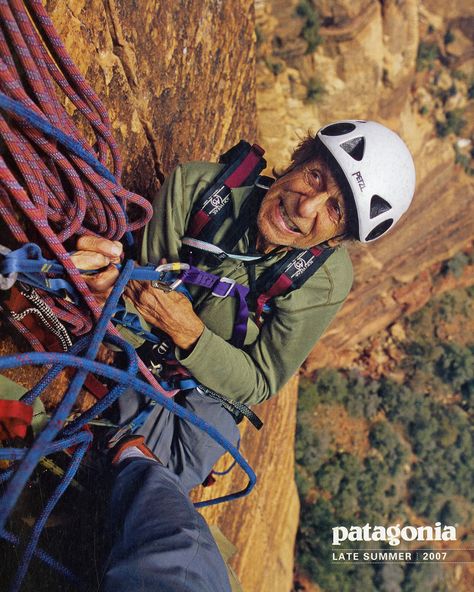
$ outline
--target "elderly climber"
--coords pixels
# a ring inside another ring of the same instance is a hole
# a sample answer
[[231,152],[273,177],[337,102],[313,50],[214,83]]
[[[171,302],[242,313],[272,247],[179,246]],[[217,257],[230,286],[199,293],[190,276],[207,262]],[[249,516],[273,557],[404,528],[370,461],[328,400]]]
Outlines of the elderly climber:
[[[141,263],[185,262],[195,265],[201,284],[184,283],[186,290],[171,290],[158,283],[131,281],[124,297],[150,331],[167,336],[172,367],[196,382],[177,396],[177,401],[213,424],[235,444],[239,436],[231,403],[257,404],[277,393],[304,361],[347,297],[352,283],[352,266],[345,242],[355,240],[368,244],[380,238],[394,226],[411,203],[415,185],[415,170],[411,154],[398,135],[375,121],[346,120],[330,124],[304,139],[293,153],[290,165],[274,180],[258,176],[250,181],[233,166],[232,157],[222,164],[198,162],[179,165],[163,185],[154,202],[154,215],[146,227],[141,248]],[[156,405],[146,417],[138,432],[161,461],[179,476],[186,490],[203,481],[222,452],[221,447],[201,432]],[[119,420],[124,426],[144,408],[144,402],[132,391],[120,399]],[[83,236],[80,254],[94,258],[100,250],[108,262],[115,255],[112,251],[117,245]],[[86,279],[99,298],[104,297],[118,274],[111,265],[103,273]],[[146,362],[152,358],[152,348],[143,345],[139,350]],[[259,155],[257,146],[252,157],[255,161]],[[232,187],[221,193],[226,183]]]

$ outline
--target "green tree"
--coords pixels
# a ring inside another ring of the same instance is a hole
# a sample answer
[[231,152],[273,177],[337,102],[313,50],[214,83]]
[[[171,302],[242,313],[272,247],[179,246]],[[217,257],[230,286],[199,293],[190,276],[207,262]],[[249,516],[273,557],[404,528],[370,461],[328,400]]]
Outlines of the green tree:
[[316,393],[318,402],[328,404],[334,404],[343,403],[347,400],[348,394],[348,383],[347,379],[343,373],[333,369],[322,369],[318,374],[314,382],[313,391]]
[[316,473],[324,462],[328,455],[328,451],[330,442],[330,435],[326,432],[316,433],[309,422],[301,422],[297,423],[295,450],[295,456],[296,462],[312,474]]
[[437,375],[445,382],[451,385],[454,390],[459,391],[465,383],[473,379],[474,375],[474,346],[465,347],[454,343],[442,343],[442,353],[438,359],[435,366]]
[[439,516],[439,520],[445,525],[454,525],[461,522],[463,516],[458,505],[455,500],[448,500],[442,507]]
[[347,399],[346,407],[349,413],[356,417],[360,417],[371,418],[378,412],[381,404],[381,399],[379,395],[379,383],[361,376],[359,373],[349,373],[347,388],[349,395]]
[[319,77],[311,76],[306,82],[306,86],[307,90],[305,102],[309,104],[316,104],[320,102],[326,93],[325,87],[323,83]]
[[394,476],[398,473],[402,464],[406,458],[406,453],[399,437],[387,421],[380,421],[373,425],[369,437],[370,442],[382,455],[385,463],[391,475]]
[[469,413],[472,414],[474,410],[474,378],[463,383],[461,387],[462,405],[465,410]]
[[307,48],[306,53],[309,54],[314,52],[321,43],[322,39],[319,33],[320,23],[319,16],[312,1],[310,0],[300,0],[296,8],[296,15],[304,20],[303,28],[300,35],[307,43]]
[[335,463],[331,461],[322,466],[316,475],[316,483],[318,487],[325,490],[334,495],[338,492],[340,483],[345,473],[338,463]]
[[446,579],[448,575],[443,568],[441,564],[433,563],[428,564],[422,563],[407,564],[406,575],[402,587],[403,592],[448,592]]
[[425,42],[424,40],[419,43],[416,63],[416,67],[417,71],[427,70],[431,70],[433,68],[435,60],[439,59],[440,52],[439,47],[434,43]]
[[450,134],[453,134],[459,136],[467,123],[463,116],[464,114],[463,110],[459,109],[454,109],[456,110],[446,111],[445,116],[445,122],[436,121],[436,132],[439,137],[445,137]]

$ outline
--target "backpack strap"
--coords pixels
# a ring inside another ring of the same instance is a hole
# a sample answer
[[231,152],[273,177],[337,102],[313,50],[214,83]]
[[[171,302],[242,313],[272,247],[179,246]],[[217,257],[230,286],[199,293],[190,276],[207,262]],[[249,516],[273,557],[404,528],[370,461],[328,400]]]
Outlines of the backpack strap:
[[240,209],[239,214],[223,237],[216,243],[196,237],[191,237],[188,233],[182,240],[182,248],[180,254],[182,258],[195,264],[206,261],[211,267],[228,258],[249,261],[261,259],[261,254],[256,253],[245,255],[236,253],[232,253],[238,242],[249,228],[254,224],[261,202],[273,180],[271,178],[259,176],[245,200]]
[[[221,157],[220,162],[226,165],[199,197],[193,207],[182,253],[194,266],[205,256],[211,256],[220,261],[226,258],[250,226],[258,211],[262,199],[274,180],[268,177],[259,177],[259,173],[265,168],[264,150],[256,144],[252,145],[242,140]],[[324,263],[335,249],[314,247],[306,250],[293,249],[281,260],[265,271],[252,286],[256,305],[256,322],[260,326],[264,306],[271,298],[288,293],[304,284]],[[216,232],[225,220],[229,218],[232,212],[231,189],[246,185],[254,185],[240,210],[239,215],[230,229],[217,245],[213,243]],[[195,244],[191,239],[198,239]]]
[[266,161],[263,157],[264,150],[256,144],[251,145],[242,140],[221,157],[220,162],[227,166],[220,172],[194,204],[191,214],[190,222],[187,231],[188,236],[211,242],[222,223],[230,214],[232,209],[231,194],[231,189],[246,185],[253,185],[258,176],[266,165]]
[[240,209],[239,216],[232,225],[232,227],[218,244],[221,249],[225,251],[232,251],[245,232],[254,224],[262,201],[266,193],[275,180],[270,177],[264,176],[258,176],[254,183],[253,187]]
[[262,315],[265,304],[272,298],[288,293],[302,286],[326,261],[334,251],[334,248],[325,248],[315,247],[305,250],[298,250],[294,249],[288,252],[286,256],[279,262],[268,269],[257,279],[254,292],[258,295],[256,299],[256,304],[255,321],[259,327],[262,323]]

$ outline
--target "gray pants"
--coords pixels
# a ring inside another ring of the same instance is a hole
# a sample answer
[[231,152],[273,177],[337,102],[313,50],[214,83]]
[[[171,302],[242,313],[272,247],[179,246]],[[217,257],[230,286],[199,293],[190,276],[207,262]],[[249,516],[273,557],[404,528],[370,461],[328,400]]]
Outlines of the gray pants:
[[[222,447],[203,431],[186,421],[181,419],[161,406],[157,405],[137,433],[145,437],[146,443],[163,464],[179,477],[183,489],[187,492],[204,481],[211,471],[215,463],[225,451]],[[219,402],[207,396],[197,388],[177,394],[175,401],[212,425],[236,447],[239,436],[239,431],[231,414],[221,406]],[[143,397],[130,390],[122,395],[118,401],[120,412],[120,422],[123,423],[131,420],[137,413],[143,403]]]
[[107,520],[107,528],[112,546],[105,565],[105,574],[100,587],[101,592],[199,592],[231,592],[225,564],[205,521],[190,501],[177,476],[154,460],[144,459],[128,459],[119,464],[112,490]]

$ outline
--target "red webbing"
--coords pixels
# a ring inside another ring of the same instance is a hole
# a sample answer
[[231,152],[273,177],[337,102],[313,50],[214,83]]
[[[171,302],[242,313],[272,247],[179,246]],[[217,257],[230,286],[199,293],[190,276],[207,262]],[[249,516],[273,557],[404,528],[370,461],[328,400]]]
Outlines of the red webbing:
[[240,187],[248,176],[249,176],[257,164],[259,163],[264,151],[260,146],[254,144],[245,158],[235,171],[226,179],[225,184],[230,188]]
[[0,441],[5,440],[9,440],[16,437],[24,438],[28,427],[31,423],[33,415],[33,406],[14,400],[0,400]]
[[255,319],[258,326],[260,327],[262,319],[263,308],[267,301],[274,297],[282,294],[289,290],[292,285],[292,280],[287,276],[282,273],[276,281],[268,291],[264,293],[259,295],[256,302],[256,308]]
[[201,231],[211,218],[202,210],[198,210],[193,217],[190,223],[188,232],[189,236],[193,237],[197,237]]

